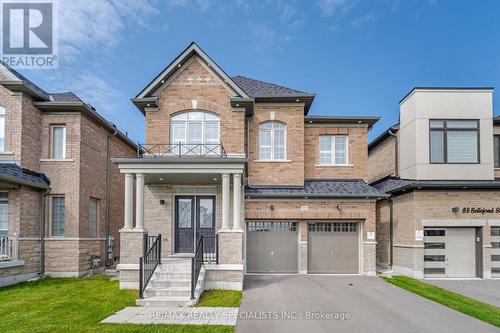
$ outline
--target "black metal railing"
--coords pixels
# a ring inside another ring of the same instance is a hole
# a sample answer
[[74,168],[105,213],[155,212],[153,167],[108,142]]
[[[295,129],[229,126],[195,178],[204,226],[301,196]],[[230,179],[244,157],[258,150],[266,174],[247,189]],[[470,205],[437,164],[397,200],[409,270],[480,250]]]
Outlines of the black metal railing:
[[139,279],[139,297],[143,299],[144,292],[154,272],[158,265],[161,265],[161,234],[154,236],[149,236],[145,233],[143,243],[144,241],[143,255],[139,261],[140,274]]
[[203,262],[206,263],[218,264],[219,262],[218,247],[219,249],[219,241],[218,234],[214,235],[209,235],[211,236],[204,235],[203,238]]
[[215,264],[219,264],[219,239],[218,234],[214,235],[200,235],[197,241],[195,250],[195,254],[192,259],[191,282],[191,299],[195,299],[195,292],[197,283],[201,269],[202,265],[206,263]]
[[179,157],[213,157],[226,158],[227,155],[222,144],[187,144],[179,143],[177,144],[138,144],[137,152],[137,156],[143,158]]
[[200,271],[203,264],[203,256],[204,258],[203,249],[203,245],[204,237],[201,235],[198,240],[196,245],[194,258],[193,256],[192,260],[191,281],[191,300],[195,299],[195,291]]

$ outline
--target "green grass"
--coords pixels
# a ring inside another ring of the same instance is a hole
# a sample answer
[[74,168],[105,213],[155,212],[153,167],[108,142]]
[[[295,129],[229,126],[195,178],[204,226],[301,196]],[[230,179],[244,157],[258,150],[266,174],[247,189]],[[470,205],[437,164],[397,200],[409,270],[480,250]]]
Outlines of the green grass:
[[500,308],[479,301],[445,289],[405,276],[395,276],[391,278],[387,277],[381,277],[386,281],[394,285],[434,301],[448,307],[498,327],[500,327]]
[[127,306],[133,306],[137,295],[137,291],[119,289],[118,281],[110,281],[108,277],[96,275],[90,278],[45,278],[38,281],[23,283],[8,287],[0,288],[0,332],[73,332],[124,332],[180,332],[184,333],[199,332],[219,333],[234,332],[234,327],[228,326],[165,325],[100,324],[99,322],[119,310]]
[[241,302],[242,296],[242,291],[220,290],[206,290],[201,296],[197,307],[239,307]]

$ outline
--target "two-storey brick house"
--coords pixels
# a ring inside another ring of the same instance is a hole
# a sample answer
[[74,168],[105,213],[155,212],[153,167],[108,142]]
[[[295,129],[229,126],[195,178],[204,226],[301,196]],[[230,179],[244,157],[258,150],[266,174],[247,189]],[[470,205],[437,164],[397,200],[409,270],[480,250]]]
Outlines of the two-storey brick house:
[[[386,195],[367,184],[368,176],[367,134],[378,117],[309,116],[309,111],[315,95],[240,76],[230,77],[193,42],[132,100],[146,118],[146,144],[142,145],[140,156],[113,159],[125,175],[125,220],[121,235],[120,284],[122,288],[140,288],[143,298],[138,304],[185,304],[191,297],[196,298],[202,288],[242,289],[243,274],[278,273],[303,274],[311,273],[375,275],[375,212],[376,200]],[[157,253],[161,252],[161,265],[157,265]]]
[[[123,176],[111,161],[111,156],[127,156],[136,151],[137,146],[101,116],[90,106],[71,93],[48,93],[14,70],[0,65],[0,285],[8,284],[46,274],[56,276],[78,276],[112,263],[119,254],[119,230],[123,216]],[[93,266],[91,261],[92,257],[101,259],[99,264]]]
[[419,278],[485,278],[500,277],[500,182],[494,178],[500,167],[500,138],[493,133],[500,134],[500,126],[493,116],[493,88],[414,88],[400,102],[400,122],[386,131],[369,145],[369,180],[373,186],[387,193],[390,197],[377,203],[377,261],[380,266],[390,267],[396,273],[405,274]]

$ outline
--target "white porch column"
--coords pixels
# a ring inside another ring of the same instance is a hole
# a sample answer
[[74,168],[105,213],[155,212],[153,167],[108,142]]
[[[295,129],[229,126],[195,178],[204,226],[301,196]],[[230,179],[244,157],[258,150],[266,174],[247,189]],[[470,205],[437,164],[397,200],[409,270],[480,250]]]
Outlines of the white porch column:
[[145,185],[144,178],[144,174],[136,174],[136,225],[135,229],[143,229],[144,227],[144,183]]
[[222,174],[222,230],[226,230],[230,229],[230,203],[229,205],[230,199],[230,174]]
[[125,184],[124,217],[124,229],[133,229],[133,191],[134,175],[130,173],[125,173]]
[[241,179],[242,175],[240,174],[233,174],[233,230],[241,230]]

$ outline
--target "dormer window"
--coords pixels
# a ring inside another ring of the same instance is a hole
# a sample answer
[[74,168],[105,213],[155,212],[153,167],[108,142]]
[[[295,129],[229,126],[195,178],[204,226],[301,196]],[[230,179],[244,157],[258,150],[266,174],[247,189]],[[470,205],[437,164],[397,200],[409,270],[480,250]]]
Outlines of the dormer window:
[[479,163],[479,124],[478,120],[430,120],[430,162],[434,164],[474,164]]
[[172,116],[171,121],[171,143],[174,147],[175,154],[187,154],[218,154],[220,149],[220,118],[216,114],[202,111],[186,111]]

